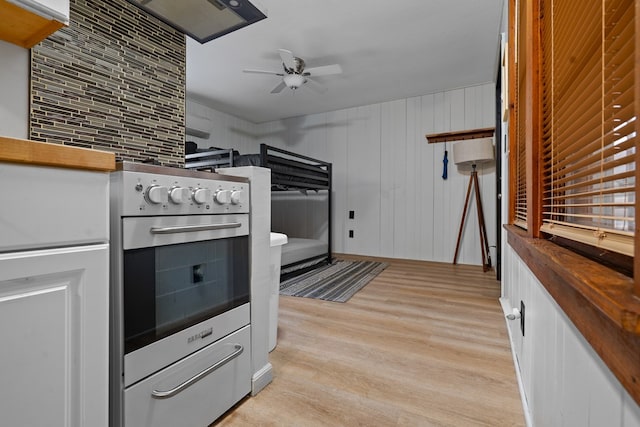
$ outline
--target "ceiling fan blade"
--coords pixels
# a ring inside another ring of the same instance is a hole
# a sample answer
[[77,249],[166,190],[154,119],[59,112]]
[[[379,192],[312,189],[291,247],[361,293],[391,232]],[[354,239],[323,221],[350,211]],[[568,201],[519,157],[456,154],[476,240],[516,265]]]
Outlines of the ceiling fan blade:
[[272,71],[263,70],[251,69],[244,69],[243,72],[246,73],[266,74],[274,75],[283,76],[283,73]]
[[304,86],[305,86],[314,91],[318,93],[325,93],[328,89],[319,83],[307,77]]
[[303,74],[305,75],[309,75],[314,77],[319,76],[338,74],[342,73],[342,67],[338,64],[329,65],[309,68],[306,68]]
[[292,69],[295,70],[296,68],[296,62],[294,56],[292,52],[284,49],[278,49],[278,51],[282,60],[284,64],[288,69]]
[[283,81],[279,83],[270,93],[280,93],[286,86],[285,82]]

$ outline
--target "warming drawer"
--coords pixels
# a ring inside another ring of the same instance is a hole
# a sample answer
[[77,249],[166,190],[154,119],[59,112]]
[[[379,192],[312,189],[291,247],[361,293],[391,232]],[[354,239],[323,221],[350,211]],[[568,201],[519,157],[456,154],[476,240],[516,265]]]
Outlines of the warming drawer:
[[[136,426],[173,427],[178,426],[205,426],[210,424],[251,391],[250,326],[248,325],[241,329],[189,356],[125,390],[125,426]],[[199,374],[201,379],[193,381]]]

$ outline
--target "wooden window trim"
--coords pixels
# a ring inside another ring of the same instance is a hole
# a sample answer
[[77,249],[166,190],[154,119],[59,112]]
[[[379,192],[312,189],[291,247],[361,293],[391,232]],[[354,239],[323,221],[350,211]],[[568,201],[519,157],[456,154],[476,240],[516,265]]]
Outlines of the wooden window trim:
[[517,59],[516,54],[517,39],[516,38],[516,12],[517,0],[509,0],[509,10],[508,23],[509,38],[507,54],[509,63],[508,68],[509,74],[507,78],[509,100],[507,100],[509,109],[508,124],[508,136],[510,157],[508,174],[509,179],[508,184],[509,188],[508,209],[508,223],[513,224],[516,219],[516,203],[515,199],[516,191],[516,182],[515,178],[517,173],[516,163],[511,154],[516,152],[517,148],[516,142],[517,136],[515,123],[517,118],[515,101],[516,91],[517,68],[515,64]]
[[[636,79],[635,90],[635,106],[636,116],[638,117],[640,113],[640,83],[639,79],[640,57],[640,1],[635,1],[635,41],[636,45],[635,56],[635,66],[636,70],[635,75]],[[635,276],[634,292],[636,297],[640,298],[640,227],[637,220],[635,227],[634,250],[634,261],[633,261]],[[636,189],[640,179],[640,154],[640,150],[636,149],[636,164],[635,175]],[[640,214],[640,198],[636,196],[635,205],[635,212]]]
[[526,161],[527,220],[528,231],[532,237],[541,237],[540,227],[542,223],[542,181],[541,177],[542,157],[541,131],[542,123],[541,89],[541,25],[540,21],[541,11],[540,1],[526,1],[527,16],[537,18],[526,20],[526,54],[528,61],[528,71],[525,83],[526,87],[525,143],[527,152]]
[[513,225],[505,225],[508,243],[528,267],[637,403],[640,404],[640,364],[637,359],[640,354],[640,299],[635,296],[633,279],[575,253],[548,240],[530,237],[525,230]]

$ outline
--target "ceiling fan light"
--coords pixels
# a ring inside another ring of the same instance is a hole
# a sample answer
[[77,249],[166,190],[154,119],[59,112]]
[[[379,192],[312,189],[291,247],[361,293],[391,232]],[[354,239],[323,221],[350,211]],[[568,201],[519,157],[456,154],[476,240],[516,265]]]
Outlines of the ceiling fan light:
[[288,74],[283,77],[284,82],[287,86],[288,87],[292,89],[296,89],[302,85],[305,81],[305,77],[299,74]]

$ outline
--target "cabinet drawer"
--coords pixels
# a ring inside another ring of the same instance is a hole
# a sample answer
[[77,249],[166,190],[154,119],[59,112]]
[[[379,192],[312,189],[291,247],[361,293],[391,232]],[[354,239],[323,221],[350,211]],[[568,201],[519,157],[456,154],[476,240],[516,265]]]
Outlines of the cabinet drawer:
[[[124,404],[125,408],[125,427],[143,426],[165,427],[186,426],[207,426],[251,391],[250,335],[250,326],[246,326],[234,333],[189,356],[125,390]],[[208,370],[211,371],[180,390],[181,385],[187,384],[189,380]],[[176,390],[174,395],[160,396],[170,390]],[[215,364],[221,364],[216,369]]]
[[0,252],[108,242],[109,237],[108,228],[109,201],[108,197],[109,177],[108,173],[46,167],[27,166],[8,163],[0,163],[0,193],[4,199],[0,212]]

